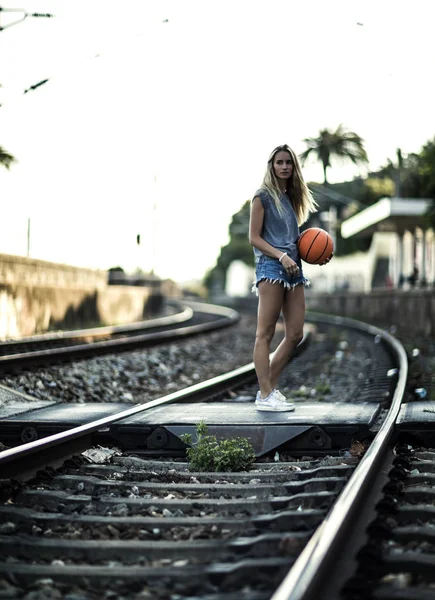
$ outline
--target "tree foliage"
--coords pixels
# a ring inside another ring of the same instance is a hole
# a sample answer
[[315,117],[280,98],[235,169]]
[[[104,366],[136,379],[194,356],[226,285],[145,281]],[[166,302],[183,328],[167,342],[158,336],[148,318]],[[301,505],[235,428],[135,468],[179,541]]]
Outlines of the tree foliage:
[[216,264],[206,275],[204,279],[204,284],[208,290],[212,290],[215,286],[221,289],[225,288],[227,270],[231,263],[236,260],[240,260],[249,266],[253,266],[254,262],[252,247],[249,242],[250,201],[248,200],[243,205],[241,209],[233,215],[229,228],[229,235],[230,239],[227,245],[222,247]]
[[356,133],[345,129],[341,123],[335,131],[328,129],[324,129],[320,131],[318,136],[313,138],[306,138],[303,140],[308,147],[300,156],[303,165],[313,154],[316,159],[320,161],[322,165],[324,176],[324,183],[327,184],[327,170],[331,165],[331,159],[337,159],[340,161],[350,161],[357,165],[364,165],[368,163],[368,159],[364,145],[364,140]]
[[420,155],[419,170],[422,180],[422,188],[421,192],[423,197],[429,197],[435,200],[435,136],[433,139],[425,144]]
[[[373,204],[383,197],[392,197],[398,195],[415,198],[433,198],[433,203],[427,215],[428,225],[435,228],[435,137],[423,146],[420,152],[405,155],[397,148],[395,159],[387,159],[386,164],[376,171],[370,172],[364,177],[357,177],[350,181],[324,185],[312,183],[308,184],[319,204],[318,212],[311,215],[309,219],[301,229],[316,226],[328,228],[322,221],[322,213],[327,214],[331,203],[337,207],[338,225],[353,214]],[[205,277],[204,284],[209,290],[217,281],[224,290],[227,270],[233,260],[241,260],[250,267],[254,265],[252,248],[248,241],[250,202],[246,201],[238,213],[233,215],[229,229],[230,240],[226,246],[222,247],[216,265]],[[344,240],[340,234],[340,225],[336,232],[336,247],[334,252],[336,256],[345,255],[359,251],[367,251],[371,242],[371,237],[363,238],[353,237]],[[306,157],[312,152],[319,155],[316,149],[319,145],[320,156],[325,159],[325,169],[330,165],[331,151],[327,155],[319,143],[327,137],[326,132],[333,136],[343,130],[339,128],[336,132],[321,131],[318,138],[306,138],[314,140],[312,144],[304,153]],[[355,134],[345,136],[347,144],[353,141],[357,144],[363,141]],[[360,154],[354,149],[354,163],[359,157],[365,162],[365,151]],[[340,154],[344,158],[344,148]]]
[[16,158],[2,147],[0,145],[0,164],[9,170],[10,166],[14,163],[16,162]]
[[427,222],[429,226],[435,227],[435,137],[425,144],[419,153],[411,153],[404,157],[399,149],[397,151],[397,160],[395,161],[388,159],[385,165],[380,169],[379,174],[389,176],[395,181],[395,196],[414,198],[427,198],[432,199],[432,205],[429,210],[427,216]]

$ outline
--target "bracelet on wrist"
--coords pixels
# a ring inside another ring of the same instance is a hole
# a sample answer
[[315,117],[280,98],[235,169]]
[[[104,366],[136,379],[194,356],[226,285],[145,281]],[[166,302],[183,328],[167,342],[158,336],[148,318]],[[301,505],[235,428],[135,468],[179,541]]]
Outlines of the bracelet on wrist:
[[283,257],[287,255],[287,254],[288,253],[284,252],[279,259],[278,259],[281,264]]

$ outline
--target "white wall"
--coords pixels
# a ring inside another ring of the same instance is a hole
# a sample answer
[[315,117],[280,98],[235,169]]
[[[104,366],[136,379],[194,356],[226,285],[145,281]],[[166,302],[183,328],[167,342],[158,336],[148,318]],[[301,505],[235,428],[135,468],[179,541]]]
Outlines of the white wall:
[[368,292],[370,289],[377,258],[382,257],[393,259],[397,254],[397,235],[393,233],[374,233],[372,243],[368,252],[359,252],[341,257],[335,257],[326,265],[322,266],[303,263],[303,273],[311,281],[313,292],[328,292],[340,289],[345,289]]
[[[373,236],[371,246],[367,252],[359,252],[341,257],[334,257],[329,264],[323,266],[313,265],[303,262],[303,273],[312,283],[311,288],[312,292],[329,292],[345,289],[364,292],[370,291],[374,272],[378,258],[389,258],[389,275],[393,286],[397,287],[400,274],[400,268],[399,235],[394,232],[376,232]],[[249,267],[240,261],[234,261],[230,266],[227,273],[226,294],[230,296],[243,296],[250,295],[253,282],[255,278],[254,269]],[[404,253],[403,268],[403,275],[407,278],[412,272],[414,264],[414,245],[415,241],[412,233],[407,231],[403,237],[403,249]],[[430,284],[435,281],[435,237],[433,231],[428,231],[426,237],[426,277]],[[415,256],[420,267],[421,261],[423,234],[417,233],[417,252]],[[404,287],[409,287],[406,281]]]
[[227,272],[226,287],[225,291],[228,296],[236,297],[241,296],[246,296],[250,294],[252,286],[255,280],[255,272],[253,268],[249,267],[242,261],[236,260],[231,263]]

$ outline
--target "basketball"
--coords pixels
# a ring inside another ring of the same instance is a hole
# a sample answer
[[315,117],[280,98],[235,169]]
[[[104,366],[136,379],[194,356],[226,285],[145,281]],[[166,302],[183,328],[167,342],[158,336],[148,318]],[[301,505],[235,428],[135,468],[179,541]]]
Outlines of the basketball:
[[333,252],[333,240],[329,233],[322,229],[316,227],[307,229],[301,233],[297,243],[299,254],[301,259],[310,264],[321,264],[330,257]]

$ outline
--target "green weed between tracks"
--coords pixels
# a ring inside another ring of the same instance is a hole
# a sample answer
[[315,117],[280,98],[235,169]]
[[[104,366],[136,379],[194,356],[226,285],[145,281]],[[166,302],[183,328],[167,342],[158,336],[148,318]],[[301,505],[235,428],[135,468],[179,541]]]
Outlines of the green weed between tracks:
[[255,459],[254,449],[247,439],[238,437],[230,439],[226,439],[218,441],[215,435],[208,435],[208,430],[207,426],[203,421],[196,425],[197,439],[193,442],[191,434],[183,434],[180,436],[182,440],[188,446],[186,453],[191,469],[195,471],[210,471],[215,472],[238,471],[244,471],[249,470]]

